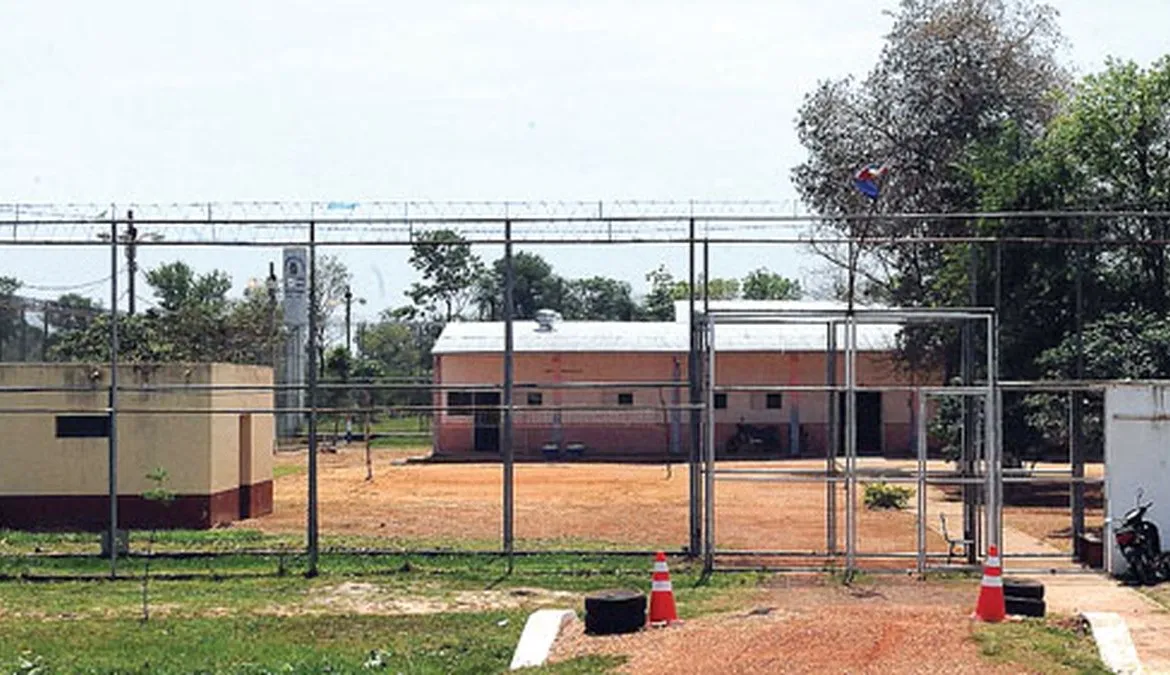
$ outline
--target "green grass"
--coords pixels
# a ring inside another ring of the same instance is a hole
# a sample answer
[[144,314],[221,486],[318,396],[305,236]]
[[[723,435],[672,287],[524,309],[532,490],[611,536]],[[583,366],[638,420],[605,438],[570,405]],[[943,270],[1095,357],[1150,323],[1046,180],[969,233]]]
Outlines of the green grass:
[[273,467],[273,479],[279,479],[283,477],[300,474],[306,472],[306,467],[301,465],[289,464],[285,464],[283,465],[277,465]]
[[[421,417],[381,417],[371,423],[371,432],[375,434],[411,434],[407,435],[377,438],[372,441],[372,447],[381,448],[394,448],[429,449],[431,425],[428,419]],[[318,433],[323,436],[333,436],[335,428],[340,439],[344,436],[344,418],[322,415],[318,422]],[[363,421],[359,418],[355,418],[353,427],[354,433],[361,433],[363,429]],[[299,433],[306,434],[308,428],[302,428]]]
[[334,616],[197,618],[157,620],[146,623],[130,620],[101,620],[6,623],[0,638],[0,652],[6,656],[8,670],[15,670],[20,659],[41,663],[47,672],[120,672],[143,673],[230,672],[247,673],[276,672],[309,673],[332,672],[369,672],[365,666],[373,654],[381,661],[374,671],[421,673],[484,673],[505,671],[523,622],[523,613],[487,612],[475,614],[449,614],[425,616]]
[[[581,609],[581,593],[615,586],[649,591],[650,559],[598,555],[517,557],[510,575],[502,558],[461,555],[426,557],[387,556],[374,558],[351,556],[323,556],[321,576],[303,578],[304,560],[293,560],[285,577],[259,567],[250,570],[267,576],[171,580],[155,579],[151,584],[152,621],[141,623],[141,586],[137,579],[70,581],[0,581],[0,672],[20,672],[20,660],[44,669],[34,672],[240,672],[363,672],[373,653],[389,672],[424,673],[503,672],[530,607],[406,616],[355,614],[348,604],[333,604],[342,583],[361,583],[361,602],[447,601],[450,611],[458,594],[470,591],[477,598],[521,598],[526,603],[551,601],[509,591],[520,587],[572,592],[551,602]],[[757,575],[726,575],[704,578],[698,566],[678,559],[671,564],[679,613],[685,618],[722,610],[756,590]],[[557,664],[542,673],[604,673],[621,664],[621,658],[592,656]],[[104,572],[104,560],[52,560],[62,572]],[[213,561],[217,568],[246,574],[255,559],[227,557]],[[207,561],[154,561],[168,573],[207,566]],[[124,574],[140,573],[139,561],[125,561]]]
[[974,636],[983,656],[996,663],[1009,664],[1027,664],[1030,672],[1045,673],[1076,673],[1090,675],[1105,675],[1110,672],[1100,660],[1093,639],[1071,619],[1050,617],[1045,620],[1029,620],[996,624],[982,624],[977,628]]

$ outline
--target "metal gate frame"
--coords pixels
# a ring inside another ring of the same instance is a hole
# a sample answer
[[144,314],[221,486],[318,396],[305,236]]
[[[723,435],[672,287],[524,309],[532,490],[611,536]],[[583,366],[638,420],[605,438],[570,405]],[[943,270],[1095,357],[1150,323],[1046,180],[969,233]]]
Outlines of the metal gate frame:
[[[919,464],[914,477],[907,480],[924,485],[928,479],[924,459],[926,447],[924,413],[926,397],[950,395],[973,396],[983,399],[983,457],[974,475],[960,479],[985,485],[986,495],[984,518],[985,545],[979,548],[984,553],[990,545],[1002,549],[1002,452],[997,375],[998,352],[995,310],[989,308],[907,309],[862,308],[842,309],[708,309],[697,318],[703,338],[703,465],[704,487],[703,558],[705,571],[715,570],[715,479],[777,482],[824,482],[830,494],[838,483],[846,487],[846,528],[845,573],[859,571],[858,559],[914,558],[920,571],[925,571],[925,520],[919,517],[917,552],[878,554],[857,551],[856,488],[858,483],[857,456],[856,394],[861,391],[911,391],[919,393],[918,436]],[[715,393],[729,390],[833,392],[845,392],[845,461],[843,475],[836,475],[834,452],[828,452],[826,472],[777,469],[717,469],[715,455]],[[856,373],[857,327],[864,324],[969,322],[983,322],[986,335],[986,379],[981,385],[919,387],[909,386],[859,387]],[[845,384],[765,387],[721,387],[717,385],[716,329],[718,324],[826,324],[828,353],[834,354],[838,328],[844,328]],[[724,551],[731,554],[770,556],[809,556],[808,552],[778,551]],[[826,532],[835,540],[835,502],[831,499],[826,510]],[[831,545],[823,557],[836,558],[843,556]],[[925,499],[920,488],[919,500]]]

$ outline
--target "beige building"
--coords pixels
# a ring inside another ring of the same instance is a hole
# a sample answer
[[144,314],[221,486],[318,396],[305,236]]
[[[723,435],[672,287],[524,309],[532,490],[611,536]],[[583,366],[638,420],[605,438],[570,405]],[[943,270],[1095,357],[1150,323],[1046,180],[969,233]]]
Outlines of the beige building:
[[[207,385],[272,385],[271,368],[225,364],[136,364],[119,366],[119,413],[117,422],[119,527],[206,528],[272,512],[273,414],[273,396],[271,390],[210,390]],[[99,530],[108,527],[108,397],[110,377],[109,366],[76,364],[0,364],[0,441],[0,453],[5,469],[0,474],[0,527],[23,529]],[[167,505],[145,499],[142,495],[156,485],[146,476],[157,468],[167,471],[166,487],[176,498]],[[194,385],[184,390],[174,385]],[[231,412],[212,413],[213,408]]]

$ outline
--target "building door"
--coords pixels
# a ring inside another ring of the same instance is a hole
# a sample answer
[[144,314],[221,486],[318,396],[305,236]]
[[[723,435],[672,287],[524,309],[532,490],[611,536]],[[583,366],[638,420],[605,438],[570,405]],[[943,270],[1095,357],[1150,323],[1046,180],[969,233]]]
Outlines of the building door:
[[239,515],[240,519],[246,519],[251,517],[251,503],[252,449],[252,414],[243,414],[239,416],[238,437],[238,446],[239,450],[238,463],[239,468],[238,479],[238,485]]
[[500,392],[475,392],[473,396],[474,424],[474,450],[478,452],[500,452],[500,423],[501,415],[498,407],[501,402]]
[[[882,392],[856,392],[856,408],[857,456],[882,456],[883,450],[882,417]],[[839,423],[839,456],[845,456],[845,434],[846,394],[842,392],[838,396]]]

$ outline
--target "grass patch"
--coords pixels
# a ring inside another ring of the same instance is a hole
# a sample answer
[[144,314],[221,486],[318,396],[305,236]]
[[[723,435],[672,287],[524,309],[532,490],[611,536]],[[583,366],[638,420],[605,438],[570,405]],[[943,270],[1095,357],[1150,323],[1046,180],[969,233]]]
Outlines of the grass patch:
[[279,479],[283,477],[301,474],[307,470],[305,466],[293,464],[281,464],[273,467],[273,479]]
[[0,653],[6,655],[5,670],[17,670],[19,659],[43,665],[43,672],[107,672],[152,673],[229,672],[353,673],[375,671],[421,673],[483,673],[505,671],[525,617],[519,612],[486,612],[475,614],[448,614],[425,616],[333,616],[205,618],[156,620],[145,624],[131,620],[92,620],[53,622],[5,622],[0,638]]
[[1009,664],[1026,664],[1031,672],[1056,674],[1075,673],[1090,675],[1106,675],[1110,672],[1100,660],[1093,639],[1074,618],[1050,617],[1044,620],[1033,620],[1015,621],[996,624],[981,624],[975,629],[974,637],[983,656],[996,663]]
[[[139,622],[140,588],[133,576],[139,561],[124,560],[123,579],[103,579],[105,560],[51,560],[67,571],[92,565],[96,578],[85,581],[0,581],[0,672],[31,672],[114,672],[137,673],[219,672],[331,672],[477,673],[505,671],[529,610],[548,601],[582,610],[580,594],[604,588],[624,587],[649,592],[651,559],[586,554],[517,557],[510,575],[502,558],[464,555],[435,556],[322,556],[322,575],[309,579],[302,577],[304,560],[297,560],[286,576],[266,575],[167,580],[165,574],[209,564],[204,560],[156,560],[151,567],[162,575],[151,584],[152,621]],[[691,617],[726,609],[756,590],[761,577],[751,574],[704,577],[698,564],[674,559],[671,569],[680,616]],[[589,656],[553,665],[538,672],[577,674],[607,672],[624,663],[621,657]],[[389,616],[396,600],[424,601],[448,602],[440,614]],[[334,601],[342,584],[360,582],[363,597],[365,615]],[[553,599],[508,592],[519,587],[572,592],[573,596]],[[229,556],[213,561],[221,569],[245,570],[255,559]],[[463,591],[487,600],[463,612]]]

